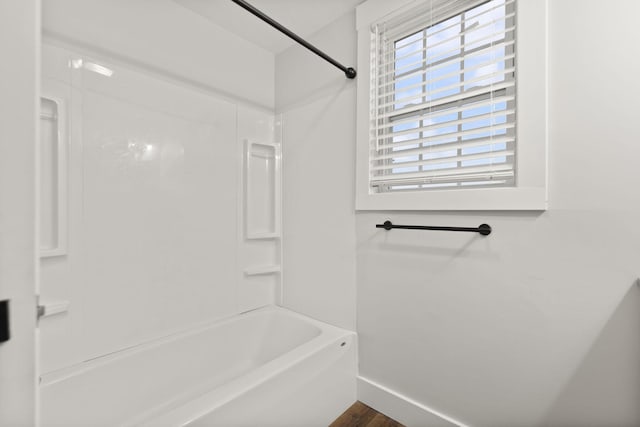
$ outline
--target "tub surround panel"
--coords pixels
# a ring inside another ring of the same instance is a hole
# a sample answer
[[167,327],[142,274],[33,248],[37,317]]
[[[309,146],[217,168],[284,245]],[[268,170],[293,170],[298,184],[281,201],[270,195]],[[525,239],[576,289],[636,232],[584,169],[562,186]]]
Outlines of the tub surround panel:
[[[344,328],[355,329],[355,255],[353,166],[355,162],[355,89],[355,81],[346,79],[342,73],[299,46],[295,46],[278,55],[276,63],[278,111],[282,113],[283,127],[284,187],[283,213],[284,223],[284,258],[286,262],[283,293],[286,307]],[[329,25],[326,29],[309,38],[310,42],[330,52],[336,59],[348,64],[355,61],[355,40],[342,36],[355,26],[355,13],[348,13]]]
[[[84,327],[92,332],[86,335],[87,356],[93,357],[141,342],[148,338],[209,319],[229,316],[236,311],[235,285],[236,255],[227,249],[236,246],[236,182],[233,178],[236,170],[235,135],[235,109],[233,105],[212,101],[202,113],[214,119],[200,123],[167,114],[157,107],[140,107],[141,100],[147,98],[146,90],[155,91],[159,89],[138,84],[128,99],[114,99],[109,86],[99,91],[88,85],[83,98],[84,208],[85,270],[90,273],[84,285]],[[123,76],[124,70],[118,70],[117,78]]]
[[66,101],[69,135],[69,228],[69,246],[67,255],[42,259],[42,300],[65,300],[71,302],[68,312],[41,319],[42,371],[47,373],[72,366],[89,359],[118,351],[217,319],[274,303],[279,294],[279,275],[248,277],[242,272],[245,267],[279,263],[279,242],[260,246],[246,256],[241,239],[242,140],[249,136],[270,141],[274,138],[273,115],[211,96],[195,88],[162,79],[94,56],[90,60],[113,69],[113,75],[108,77],[83,69],[69,68],[69,60],[88,57],[47,43],[44,47],[43,89]]

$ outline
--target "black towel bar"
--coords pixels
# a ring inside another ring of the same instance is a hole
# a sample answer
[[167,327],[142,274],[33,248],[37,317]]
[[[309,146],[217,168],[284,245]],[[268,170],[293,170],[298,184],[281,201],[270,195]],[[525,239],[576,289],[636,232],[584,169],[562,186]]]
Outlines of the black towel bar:
[[446,231],[469,232],[476,232],[484,236],[491,234],[492,228],[487,224],[482,224],[478,227],[459,227],[437,226],[427,226],[405,225],[395,225],[390,221],[386,221],[382,224],[376,224],[376,228],[384,228],[385,230],[398,229],[426,230]]

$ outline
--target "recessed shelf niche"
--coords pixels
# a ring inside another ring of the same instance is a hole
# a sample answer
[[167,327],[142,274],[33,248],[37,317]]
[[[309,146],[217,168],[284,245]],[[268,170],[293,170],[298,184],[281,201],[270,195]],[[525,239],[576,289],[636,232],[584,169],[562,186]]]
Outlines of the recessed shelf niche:
[[52,97],[41,97],[40,128],[40,257],[46,257],[66,255],[67,237],[67,159],[66,136],[66,119],[63,100]]
[[245,196],[244,210],[245,228],[245,237],[250,240],[259,239],[273,239],[280,238],[281,170],[281,149],[279,144],[256,142],[247,139],[245,143]]

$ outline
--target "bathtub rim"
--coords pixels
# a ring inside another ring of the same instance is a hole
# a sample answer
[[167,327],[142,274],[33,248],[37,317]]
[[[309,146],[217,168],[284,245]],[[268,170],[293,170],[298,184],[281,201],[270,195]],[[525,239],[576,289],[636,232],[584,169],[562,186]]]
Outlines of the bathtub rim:
[[202,333],[210,329],[214,329],[239,320],[244,320],[267,313],[280,313],[311,324],[320,330],[318,336],[313,337],[310,342],[323,335],[325,331],[347,331],[281,306],[273,304],[235,314],[219,319],[208,321],[156,338],[151,339],[135,346],[128,347],[100,356],[88,359],[67,367],[41,374],[39,380],[39,389],[44,388],[96,369],[100,367],[137,354],[154,349],[178,340]]
[[357,359],[357,336],[355,332],[339,328],[286,309],[283,309],[304,320],[317,323],[322,332],[316,337],[248,372],[222,385],[171,409],[158,412],[144,414],[127,422],[123,427],[158,427],[159,425],[167,427],[182,427],[194,422],[248,392],[254,388],[282,374],[292,367],[302,363],[309,358],[334,345],[344,347],[345,353],[354,345]]

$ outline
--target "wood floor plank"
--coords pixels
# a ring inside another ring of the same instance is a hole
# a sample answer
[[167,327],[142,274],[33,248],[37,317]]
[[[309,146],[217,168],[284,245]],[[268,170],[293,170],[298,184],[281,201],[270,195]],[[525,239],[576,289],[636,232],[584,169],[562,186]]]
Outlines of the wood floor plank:
[[377,413],[375,417],[365,427],[403,427],[399,423],[392,419],[387,417],[381,413]]
[[369,407],[360,402],[356,402],[332,423],[330,427],[364,427],[376,416],[376,412]]
[[361,402],[357,401],[333,422],[329,427],[405,427],[393,419],[391,419],[378,412]]

